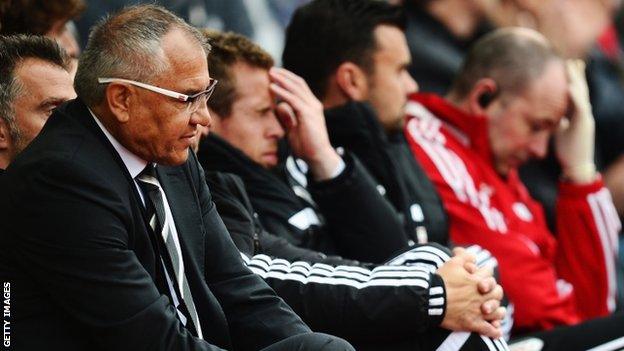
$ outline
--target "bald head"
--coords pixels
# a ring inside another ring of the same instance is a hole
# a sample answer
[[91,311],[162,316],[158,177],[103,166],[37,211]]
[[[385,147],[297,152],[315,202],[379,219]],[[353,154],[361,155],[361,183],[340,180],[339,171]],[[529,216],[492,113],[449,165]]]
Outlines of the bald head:
[[467,97],[477,83],[484,78],[492,79],[496,84],[496,89],[493,93],[497,95],[504,93],[515,95],[519,94],[526,90],[528,86],[542,75],[549,64],[554,61],[561,61],[560,57],[546,38],[536,31],[524,28],[503,28],[486,35],[473,46],[464,62],[461,70],[455,80],[450,92],[450,100],[460,101]]

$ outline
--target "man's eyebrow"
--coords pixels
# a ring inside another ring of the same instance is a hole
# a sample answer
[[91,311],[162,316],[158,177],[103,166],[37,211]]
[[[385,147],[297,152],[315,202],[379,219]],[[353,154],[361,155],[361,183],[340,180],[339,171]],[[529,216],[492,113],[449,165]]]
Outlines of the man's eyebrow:
[[540,118],[533,121],[533,123],[537,124],[544,127],[555,127],[557,124],[558,123],[554,121],[548,117],[540,117]]
[[51,97],[44,100],[39,104],[39,108],[46,108],[52,106],[57,106],[61,104],[66,101],[66,99],[58,97]]
[[266,106],[259,108],[255,111],[262,113],[266,113],[272,110],[274,108],[271,106]]
[[198,90],[199,89],[188,89],[182,92],[182,94],[189,95],[189,96],[197,94],[205,91],[210,87],[210,83],[212,82],[212,78],[211,81],[206,85],[202,88]]
[[182,93],[186,95],[194,95],[201,92],[205,90],[206,89],[186,89],[188,90],[184,90]]

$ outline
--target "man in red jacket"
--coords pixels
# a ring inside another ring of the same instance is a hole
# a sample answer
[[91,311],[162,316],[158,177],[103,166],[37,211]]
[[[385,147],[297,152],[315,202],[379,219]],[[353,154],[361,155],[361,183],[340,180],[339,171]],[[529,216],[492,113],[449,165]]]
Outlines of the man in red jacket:
[[[479,244],[493,253],[499,261],[502,285],[515,307],[515,331],[545,330],[560,325],[571,325],[596,317],[606,316],[615,310],[616,279],[614,266],[620,224],[609,194],[596,171],[593,158],[594,142],[594,124],[585,80],[583,63],[563,61],[540,34],[526,29],[501,29],[485,37],[474,46],[446,99],[433,95],[413,94],[406,108],[408,116],[405,132],[415,156],[423,166],[438,190],[450,219],[450,237],[457,245]],[[550,138],[553,134],[562,173],[557,210],[557,235],[553,236],[546,224],[541,206],[531,198],[518,176],[517,167],[530,158],[545,156]]]

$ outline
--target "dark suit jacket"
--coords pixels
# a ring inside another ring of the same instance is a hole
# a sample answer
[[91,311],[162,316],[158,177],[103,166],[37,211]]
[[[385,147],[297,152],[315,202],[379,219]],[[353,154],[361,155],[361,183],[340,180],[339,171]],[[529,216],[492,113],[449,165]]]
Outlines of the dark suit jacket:
[[0,221],[6,224],[0,235],[0,278],[11,280],[12,346],[17,350],[215,350],[219,347],[241,350],[256,350],[295,334],[311,331],[264,282],[245,267],[214,206],[201,169],[192,153],[184,165],[173,167],[158,166],[158,176],[168,199],[180,238],[187,275],[202,326],[205,342],[194,337],[181,325],[167,295],[168,291],[153,240],[154,236],[146,222],[143,206],[133,182],[121,159],[80,100],[74,100],[58,109],[51,117],[41,133],[8,169],[6,175],[6,208]]

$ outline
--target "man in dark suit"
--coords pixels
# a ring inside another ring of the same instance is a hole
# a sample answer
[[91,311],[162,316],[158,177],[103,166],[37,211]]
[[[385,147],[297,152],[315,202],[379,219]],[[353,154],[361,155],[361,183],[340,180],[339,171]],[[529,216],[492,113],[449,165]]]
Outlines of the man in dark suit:
[[17,350],[214,350],[221,349],[252,350],[352,350],[346,342],[328,335],[314,334],[266,284],[245,267],[212,202],[200,165],[188,148],[199,127],[210,123],[206,102],[216,82],[209,77],[205,57],[208,46],[197,31],[167,11],[151,4],[124,10],[96,26],[79,64],[75,87],[79,97],[56,110],[36,140],[12,163],[5,176],[7,195],[1,212],[0,245],[6,264],[0,275],[11,277],[11,320],[12,346]]

